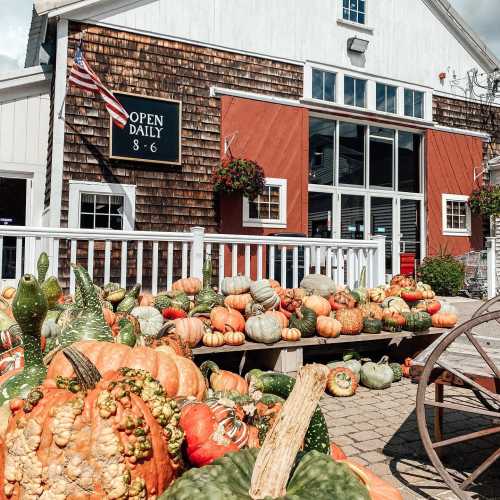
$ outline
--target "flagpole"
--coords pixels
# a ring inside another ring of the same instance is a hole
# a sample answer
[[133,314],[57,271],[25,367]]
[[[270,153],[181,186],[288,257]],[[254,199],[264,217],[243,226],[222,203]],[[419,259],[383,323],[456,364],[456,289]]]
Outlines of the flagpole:
[[[66,98],[68,93],[69,84],[67,74],[66,76],[66,83],[65,90],[58,115],[58,119],[63,119],[62,115],[65,103]],[[83,42],[83,32],[75,48],[75,50],[81,49]]]

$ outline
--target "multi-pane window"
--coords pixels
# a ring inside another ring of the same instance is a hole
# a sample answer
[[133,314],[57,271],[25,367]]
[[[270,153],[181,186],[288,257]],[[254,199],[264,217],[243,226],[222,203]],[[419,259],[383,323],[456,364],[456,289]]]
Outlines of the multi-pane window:
[[123,230],[124,196],[90,193],[81,192],[80,195],[80,228],[89,229],[106,229]]
[[443,230],[444,234],[449,233],[456,234],[470,234],[470,210],[468,204],[468,197],[463,195],[458,195],[442,194],[443,224]]
[[421,135],[412,133],[401,131],[399,132],[398,147],[398,187],[399,191],[415,193],[421,192],[420,177],[420,149]]
[[366,4],[365,0],[343,0],[343,19],[357,23],[364,24],[366,15],[365,4]]
[[419,118],[424,118],[424,93],[422,92],[410,89],[404,89],[404,115]]
[[394,86],[376,83],[376,110],[391,113],[397,113],[397,88]]
[[333,102],[335,101],[336,85],[336,74],[332,72],[320,70],[314,68],[312,71],[312,97],[316,99]]
[[243,208],[243,218],[244,226],[250,227],[255,226],[271,226],[279,227],[286,224],[286,179],[266,179],[266,182],[263,193],[259,195],[252,201],[244,197]]
[[365,126],[346,122],[339,123],[339,163],[338,167],[339,171],[339,184],[362,186],[364,185],[365,155]]
[[354,78],[346,75],[344,78],[344,104],[353,106],[362,107],[366,107],[366,80]]
[[336,122],[332,120],[314,117],[311,117],[309,123],[309,184],[333,185],[334,177],[334,164],[335,160],[334,155],[335,134]]
[[370,186],[387,189],[394,189],[393,177],[394,171],[394,142],[395,134],[394,130],[380,127],[370,126]]

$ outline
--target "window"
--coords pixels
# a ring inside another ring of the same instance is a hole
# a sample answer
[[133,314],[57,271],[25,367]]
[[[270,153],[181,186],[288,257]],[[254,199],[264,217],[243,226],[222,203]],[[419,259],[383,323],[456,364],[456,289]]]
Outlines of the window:
[[324,71],[316,69],[312,69],[312,97],[316,99],[333,102],[335,101],[336,87],[336,74],[332,72]]
[[399,191],[415,193],[421,192],[420,179],[420,149],[421,135],[400,131],[398,143],[398,187]]
[[394,142],[395,134],[394,130],[371,126],[370,129],[370,168],[370,186],[379,188],[394,189],[393,177],[394,163]]
[[265,184],[264,193],[252,201],[247,198],[243,198],[243,227],[267,227],[286,228],[287,188],[287,179],[278,179],[266,178]]
[[341,122],[339,126],[339,184],[343,184],[360,186],[364,186],[365,148],[365,126],[353,123]]
[[333,205],[332,194],[328,193],[308,192],[308,199],[309,210],[308,219],[308,233],[309,237],[320,238],[332,238],[332,207]]
[[397,113],[397,88],[393,86],[379,83],[376,83],[376,110],[391,113]]
[[443,233],[445,235],[457,235],[470,236],[471,221],[470,218],[470,209],[468,205],[468,196],[460,195],[442,194],[442,211]]
[[365,8],[365,0],[343,0],[343,19],[357,23],[364,24],[365,22],[365,17],[366,13]]
[[366,107],[366,80],[359,79],[348,76],[344,76],[344,104],[353,106],[362,107]]
[[135,186],[131,185],[98,183],[81,181],[70,181],[69,206],[69,227],[87,229],[133,230],[135,221]]
[[333,185],[334,175],[334,150],[336,122],[332,120],[313,117],[310,118],[309,145],[309,184]]
[[404,89],[404,112],[405,116],[409,116],[419,118],[423,118],[424,116],[423,106],[424,102],[424,93],[422,92],[409,89]]

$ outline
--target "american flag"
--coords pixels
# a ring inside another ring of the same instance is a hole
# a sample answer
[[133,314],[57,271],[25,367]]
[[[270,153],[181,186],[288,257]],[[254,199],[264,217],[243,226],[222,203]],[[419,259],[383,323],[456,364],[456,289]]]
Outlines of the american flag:
[[80,44],[76,50],[72,67],[70,72],[69,81],[70,85],[75,85],[87,91],[99,94],[104,101],[106,108],[110,115],[115,125],[123,129],[127,123],[129,115],[120,103],[114,96],[102,83],[98,76],[90,67],[85,59]]

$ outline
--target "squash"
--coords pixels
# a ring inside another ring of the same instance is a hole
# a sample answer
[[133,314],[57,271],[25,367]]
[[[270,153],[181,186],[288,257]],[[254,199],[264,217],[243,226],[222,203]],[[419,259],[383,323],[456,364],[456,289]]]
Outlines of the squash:
[[189,312],[189,317],[199,313],[208,313],[216,306],[222,306],[224,303],[224,296],[216,292],[212,287],[212,263],[211,258],[209,255],[205,260],[203,267],[203,288],[198,292],[194,298],[194,305]]
[[431,285],[423,283],[424,282],[419,281],[416,285],[416,288],[422,292],[427,291],[432,291],[432,289]]
[[44,282],[40,284],[42,290],[47,300],[48,306],[50,310],[56,308],[63,294],[61,287],[56,277],[52,276],[47,278]]
[[399,313],[408,312],[410,309],[407,303],[402,298],[398,297],[387,297],[382,304],[382,308],[386,309],[390,311]]
[[398,363],[389,363],[390,368],[393,372],[393,382],[398,382],[402,379],[403,375],[403,371],[401,365]]
[[202,283],[200,279],[195,277],[190,277],[186,278],[182,278],[176,281],[172,285],[172,290],[177,291],[181,291],[188,295],[194,295],[198,293],[202,288]]
[[205,326],[203,322],[198,318],[194,317],[186,318],[177,319],[172,322],[175,328],[175,331],[188,346],[192,348],[197,346],[203,337],[203,335],[205,332]]
[[304,289],[310,293],[315,295],[319,295],[327,299],[336,292],[336,286],[334,281],[330,278],[324,275],[318,274],[309,274],[303,278],[300,284],[300,288]]
[[137,283],[130,291],[126,293],[124,297],[117,306],[116,309],[117,312],[125,312],[130,313],[134,307],[138,306],[139,302],[138,300],[141,289],[141,284]]
[[139,320],[141,334],[147,338],[155,337],[158,333],[163,325],[164,319],[161,313],[157,309],[152,306],[137,306],[131,310],[130,314]]
[[280,296],[281,302],[280,306],[282,311],[289,316],[299,308],[301,307],[303,300],[305,296],[305,290],[298,288],[291,289],[284,289]]
[[458,320],[458,317],[456,313],[452,312],[442,311],[442,310],[432,315],[431,319],[432,321],[432,326],[438,328],[453,328],[456,324]]
[[282,340],[287,341],[299,341],[301,338],[301,331],[296,328],[283,328],[281,334],[281,336]]
[[173,307],[167,307],[162,310],[162,315],[164,319],[169,320],[173,320],[177,319],[186,318],[187,316],[186,312],[181,309],[180,309]]
[[106,307],[103,307],[102,310],[104,318],[104,319],[108,325],[108,326],[112,327],[115,321],[115,313],[110,309]]
[[321,316],[317,317],[316,330],[320,337],[330,338],[335,338],[340,336],[342,328],[342,324],[337,320],[333,318],[325,316]]
[[430,315],[426,312],[421,311],[412,312],[403,314],[406,320],[405,329],[412,332],[421,332],[429,329],[432,324],[432,320]]
[[342,328],[341,333],[347,335],[355,335],[360,334],[363,328],[363,315],[360,309],[339,309],[335,314],[335,318],[342,324]]
[[250,291],[251,279],[246,276],[239,275],[237,276],[224,278],[221,283],[221,291],[225,296],[246,294]]
[[169,292],[159,292],[154,299],[154,307],[161,311],[166,308],[171,307],[184,310],[186,312],[188,312],[190,308],[190,301],[188,296],[184,292],[180,291],[171,291]]
[[215,306],[210,312],[210,322],[215,329],[224,333],[228,331],[239,331],[243,332],[245,329],[245,320],[241,313],[234,309],[219,306]]
[[372,318],[381,320],[383,316],[383,311],[384,311],[380,305],[376,303],[371,302],[360,306],[359,308],[362,312],[364,318]]
[[405,325],[406,321],[405,317],[400,313],[388,309],[384,311],[383,322],[383,326],[385,331],[392,332],[400,332]]
[[386,297],[385,290],[384,288],[380,287],[375,287],[377,288],[373,288],[368,291],[368,296],[370,301],[376,303],[382,303],[385,297]]
[[277,311],[266,311],[265,314],[272,317],[276,318],[282,329],[288,327],[289,321],[287,317],[283,312]]
[[358,287],[351,291],[352,295],[358,304],[365,304],[369,299],[369,293],[366,287],[366,266],[363,266],[358,283]]
[[349,397],[354,395],[357,389],[358,385],[355,374],[350,369],[341,367],[338,367],[330,370],[327,380],[327,391],[334,396],[341,397]]
[[356,300],[347,290],[343,290],[337,292],[331,296],[330,295],[329,302],[332,309],[335,310],[347,308],[350,309],[354,308],[356,305]]
[[207,386],[216,392],[236,392],[240,394],[248,394],[248,383],[239,375],[229,371],[220,369],[217,364],[209,360],[201,364],[200,369],[207,383]]
[[274,317],[264,314],[259,314],[248,318],[245,327],[245,331],[248,337],[254,341],[269,344],[277,342],[281,339],[281,327],[278,320]]
[[317,315],[313,310],[303,306],[291,315],[289,322],[289,328],[297,328],[301,333],[303,337],[312,337],[316,330]]
[[364,333],[373,334],[378,334],[382,331],[383,325],[382,321],[379,319],[374,318],[370,317],[365,317],[363,323],[363,331]]
[[3,298],[8,300],[12,300],[16,292],[16,288],[12,287],[7,287],[2,290],[2,296]]
[[219,347],[225,344],[224,335],[222,332],[214,331],[208,328],[207,328],[203,336],[202,341],[203,345],[209,347]]
[[360,381],[366,388],[378,390],[389,388],[395,378],[392,370],[388,363],[388,359],[385,355],[378,363],[368,362],[362,365],[360,373]]
[[99,381],[99,372],[90,364],[90,368],[81,368],[77,380],[50,379],[43,385],[32,390],[24,402],[19,401],[9,421],[5,439],[0,445],[2,486],[6,496],[13,500],[24,498],[152,498],[162,491],[175,479],[180,468],[180,450],[184,435],[178,426],[179,410],[176,402],[168,398],[160,384],[145,371],[125,368]]
[[265,310],[273,309],[277,308],[280,304],[280,298],[276,291],[271,286],[269,280],[263,279],[265,280],[254,281],[250,286],[250,293],[254,301],[262,305]]
[[402,288],[416,288],[416,284],[417,285],[415,280],[409,276],[402,274],[398,274],[400,275],[396,275],[391,279],[390,286],[394,285],[398,286]]
[[235,331],[229,331],[224,334],[224,338],[225,344],[232,346],[236,346],[243,345],[245,342],[245,334],[241,332]]
[[434,291],[430,290],[425,290],[421,292],[423,300],[424,299],[431,299],[435,298],[436,295]]
[[403,288],[400,294],[401,298],[407,302],[411,303],[415,303],[423,298],[422,292],[420,290],[416,289],[407,288]]
[[401,293],[401,286],[399,285],[390,285],[385,291],[387,297],[399,297]]
[[355,375],[355,379],[358,384],[359,382],[361,369],[362,365],[360,361],[356,359],[345,359],[347,360],[333,362],[326,365],[330,369],[338,368],[339,367],[343,368],[347,368]]
[[441,304],[438,300],[430,299],[429,300],[425,300],[424,303],[426,307],[426,312],[432,316],[441,310]]
[[306,296],[303,300],[303,305],[308,308],[313,310],[317,316],[328,316],[331,311],[331,306],[328,300],[318,295],[312,295]]
[[241,312],[244,312],[246,307],[252,300],[252,296],[248,293],[244,293],[239,295],[227,295],[224,300],[224,305],[230,308],[235,309]]

